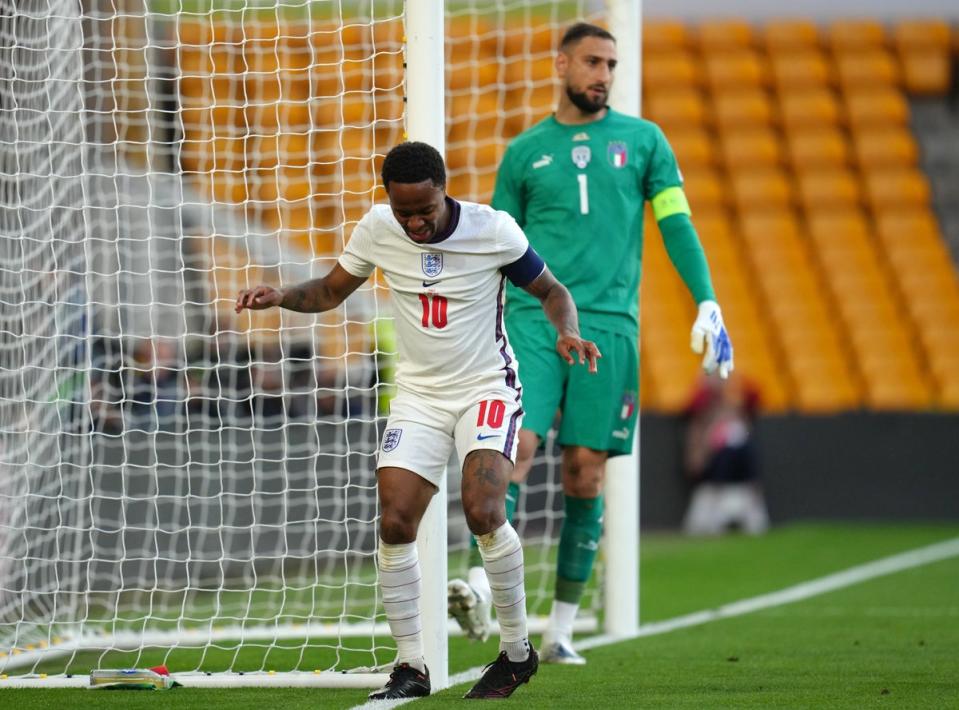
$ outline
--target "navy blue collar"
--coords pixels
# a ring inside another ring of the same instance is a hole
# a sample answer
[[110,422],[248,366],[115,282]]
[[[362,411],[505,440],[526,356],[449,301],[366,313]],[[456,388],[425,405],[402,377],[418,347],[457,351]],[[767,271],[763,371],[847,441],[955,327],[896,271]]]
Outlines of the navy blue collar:
[[461,206],[459,202],[449,196],[445,196],[445,201],[450,214],[449,222],[446,229],[442,232],[438,233],[426,243],[433,244],[441,242],[449,238],[457,228],[461,210]]

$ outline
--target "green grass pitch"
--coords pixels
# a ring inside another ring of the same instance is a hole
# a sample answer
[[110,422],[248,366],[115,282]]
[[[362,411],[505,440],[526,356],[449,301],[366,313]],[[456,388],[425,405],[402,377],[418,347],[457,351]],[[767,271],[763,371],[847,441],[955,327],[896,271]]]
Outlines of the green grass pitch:
[[[511,701],[525,708],[809,708],[959,708],[959,557],[868,581],[803,601],[669,633],[588,650],[587,667],[543,667],[530,685],[520,688]],[[882,557],[958,536],[959,525],[842,525],[810,524],[782,527],[759,539],[737,536],[701,541],[672,535],[645,535],[642,544],[642,620],[657,621],[772,591]],[[200,710],[281,707],[285,710],[352,707],[364,701],[366,690],[180,689],[172,691],[0,690],[0,707],[27,710],[38,708],[137,708]],[[458,638],[451,640],[451,674],[481,665],[495,656],[495,641],[475,645]],[[463,685],[414,703],[423,708],[463,707]],[[210,653],[210,663],[223,663]]]

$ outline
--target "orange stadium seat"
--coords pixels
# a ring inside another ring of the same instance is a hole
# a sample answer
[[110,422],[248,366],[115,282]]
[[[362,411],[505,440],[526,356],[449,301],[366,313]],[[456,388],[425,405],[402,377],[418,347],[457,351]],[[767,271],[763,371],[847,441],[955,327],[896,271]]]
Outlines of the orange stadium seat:
[[867,19],[834,20],[826,30],[827,39],[828,43],[834,51],[866,49],[884,46],[887,40],[885,26],[877,20]]
[[892,32],[893,44],[900,49],[906,48],[930,47],[949,51],[951,40],[949,23],[942,19],[926,18],[927,19],[901,20],[895,23]]
[[820,41],[820,34],[817,26],[812,20],[798,19],[783,19],[781,20],[770,20],[764,25],[761,31],[763,43],[769,53],[773,54],[783,51],[794,51],[800,49],[807,49],[818,48]]
[[772,168],[752,169],[731,175],[730,180],[734,202],[742,212],[748,212],[755,204],[766,208],[787,207],[791,205],[793,200],[793,187],[790,179],[783,170]]
[[714,166],[716,162],[716,153],[714,137],[700,126],[686,126],[670,131],[668,138],[671,146],[682,169],[699,166]]
[[688,47],[690,43],[690,32],[686,23],[679,20],[675,20],[655,18],[656,19],[644,19],[642,33],[642,46],[644,52],[654,53],[669,50],[682,49]]
[[772,80],[780,92],[785,92],[812,87],[825,87],[832,83],[833,68],[824,55],[819,49],[800,49],[788,51],[781,51],[771,55]]
[[772,104],[766,92],[759,89],[744,89],[718,93],[713,98],[713,115],[717,128],[722,131],[749,126],[767,125],[772,123],[775,114]]
[[890,87],[885,88],[855,89],[850,88],[844,96],[845,104],[845,118],[851,130],[855,132],[867,126],[890,125],[904,125],[908,122],[910,115],[908,104],[902,92]]
[[910,130],[900,126],[885,126],[873,128],[864,128],[853,137],[853,143],[858,165],[864,172],[875,169],[896,167],[907,168],[916,165],[918,154],[918,147]]
[[688,169],[684,171],[684,188],[693,211],[704,209],[710,210],[719,208],[726,203],[728,196],[719,175],[714,169],[702,166],[694,169]]
[[827,210],[857,206],[861,200],[859,177],[847,168],[817,168],[796,173],[798,200],[807,212],[814,212],[821,209]]
[[952,75],[953,63],[948,51],[934,47],[928,48],[906,49],[900,50],[900,60],[902,67],[902,80],[904,88],[910,95],[925,96],[942,96],[949,93],[952,83]]
[[873,49],[871,50],[856,50],[840,53],[835,58],[835,63],[840,85],[844,87],[851,87],[860,90],[866,87],[879,86],[897,86],[901,80],[899,66],[895,58],[887,49]]
[[778,136],[771,128],[761,126],[732,130],[720,134],[720,151],[723,157],[723,161],[728,170],[733,171],[755,167],[775,167],[782,163],[782,150]]
[[719,19],[700,22],[696,29],[695,36],[701,51],[738,49],[751,46],[754,40],[752,24],[742,19]]
[[864,181],[867,200],[874,210],[879,210],[894,205],[901,207],[924,207],[930,203],[931,190],[928,179],[918,168],[905,168],[897,169],[893,168],[880,171],[876,169],[864,175]]
[[752,50],[741,49],[734,51],[727,51],[705,54],[703,58],[703,62],[707,83],[714,92],[729,89],[739,90],[751,87],[759,88],[768,84],[768,75],[765,61],[760,54]]
[[697,90],[688,88],[684,89],[661,90],[650,93],[645,99],[643,105],[643,112],[646,117],[664,127],[669,132],[683,126],[701,126],[709,121],[709,113],[706,102],[702,94]]
[[815,168],[839,168],[848,164],[849,156],[848,142],[844,134],[833,126],[823,127],[802,127],[789,132],[786,136],[787,151],[791,165],[798,171],[804,171]]
[[835,93],[827,88],[817,88],[785,93],[781,94],[779,98],[779,109],[781,121],[785,129],[790,132],[800,128],[810,128],[837,124],[841,116],[840,105]]
[[823,245],[832,242],[839,242],[855,240],[861,241],[869,238],[870,232],[869,224],[862,210],[854,208],[815,211],[807,216],[807,225],[810,237],[818,245]]
[[673,49],[666,51],[651,52],[644,54],[642,67],[643,87],[644,92],[654,93],[660,90],[668,90],[697,87],[702,84],[702,71],[698,61],[690,52],[680,49]]

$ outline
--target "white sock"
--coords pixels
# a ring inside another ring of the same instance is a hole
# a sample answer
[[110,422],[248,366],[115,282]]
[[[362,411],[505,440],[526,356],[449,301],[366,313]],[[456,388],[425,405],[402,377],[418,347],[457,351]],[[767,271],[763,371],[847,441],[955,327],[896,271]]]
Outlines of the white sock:
[[416,544],[389,544],[380,540],[378,549],[379,583],[382,592],[384,608],[391,633],[397,645],[397,664],[406,663],[425,673],[425,665],[419,604],[421,593],[421,576]]
[[579,605],[554,599],[544,636],[550,643],[560,642],[571,643],[573,632],[573,625]]
[[528,634],[525,598],[523,551],[519,537],[508,522],[491,532],[477,538],[500,629],[500,649],[507,651],[512,661],[523,661],[528,655]]

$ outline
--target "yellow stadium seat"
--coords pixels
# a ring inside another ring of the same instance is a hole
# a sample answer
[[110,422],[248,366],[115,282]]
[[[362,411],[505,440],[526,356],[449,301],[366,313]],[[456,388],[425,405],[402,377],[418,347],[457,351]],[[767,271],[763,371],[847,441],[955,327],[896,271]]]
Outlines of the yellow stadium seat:
[[714,166],[716,162],[715,140],[712,134],[706,132],[703,128],[696,126],[685,126],[670,132],[668,139],[681,168],[685,169],[696,166]]
[[703,59],[706,79],[709,86],[715,91],[730,89],[740,90],[751,87],[764,87],[768,82],[768,76],[764,59],[757,52],[750,50],[736,50],[719,52],[705,55]]
[[821,127],[801,127],[787,133],[786,138],[787,150],[790,162],[795,170],[802,171],[818,168],[840,168],[848,164],[849,156],[848,142],[844,134],[831,125]]
[[832,83],[832,67],[822,52],[816,49],[798,49],[789,51],[783,51],[771,55],[772,78],[780,93],[813,87],[825,87]]
[[644,93],[653,94],[660,90],[672,90],[682,88],[691,88],[700,86],[702,82],[702,69],[696,58],[689,51],[678,49],[674,49],[667,51],[644,53],[642,71]]
[[900,169],[875,170],[865,174],[864,179],[867,199],[874,209],[878,210],[894,205],[901,207],[915,207],[920,208],[928,205],[930,201],[931,191],[928,179],[922,172],[915,168],[904,168]]
[[810,128],[837,124],[841,116],[840,105],[835,93],[825,88],[802,90],[781,94],[779,104],[780,118],[785,129],[789,132],[802,128]]
[[826,29],[827,41],[834,51],[865,49],[885,46],[887,41],[886,32],[882,23],[877,20],[867,19],[834,20]]
[[752,24],[742,19],[719,19],[703,21],[697,26],[695,34],[697,42],[701,50],[721,50],[745,48],[751,46],[754,40]]
[[904,242],[919,237],[932,236],[938,241],[940,237],[939,227],[935,216],[928,207],[922,208],[906,209],[894,204],[875,210],[875,217],[878,236],[883,243],[888,245],[897,242]]
[[770,53],[774,53],[785,50],[790,51],[801,49],[818,47],[820,42],[819,29],[813,21],[804,19],[782,19],[767,21],[761,31],[763,44]]
[[731,131],[720,134],[720,151],[727,169],[733,171],[755,167],[775,167],[782,163],[782,151],[778,137],[772,129],[761,126]]
[[751,250],[761,249],[764,245],[768,246],[779,247],[788,243],[796,243],[800,235],[799,223],[794,213],[787,209],[765,209],[761,210],[751,210],[740,214],[740,231],[744,240]]
[[709,114],[706,103],[701,93],[694,89],[674,89],[669,91],[663,90],[650,93],[645,99],[643,105],[643,112],[646,117],[670,131],[682,126],[699,126],[708,122]]
[[904,125],[908,122],[910,115],[908,103],[902,93],[894,88],[884,88],[856,89],[850,88],[845,94],[845,118],[851,130],[855,132],[867,127],[883,125]]
[[855,50],[839,54],[834,58],[840,85],[860,89],[873,86],[893,86],[898,85],[901,79],[898,63],[892,54],[884,49],[874,49],[870,50]]
[[774,116],[773,107],[768,96],[764,91],[757,89],[746,89],[719,93],[713,96],[713,116],[717,127],[722,131],[750,126],[767,125],[772,123]]
[[658,18],[644,18],[642,30],[642,45],[644,53],[651,53],[686,48],[690,43],[690,33],[687,24],[679,20],[673,20]]

